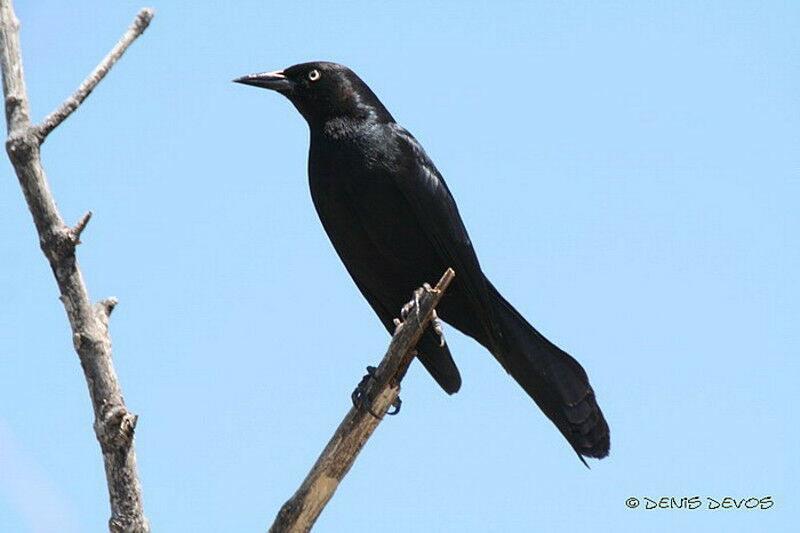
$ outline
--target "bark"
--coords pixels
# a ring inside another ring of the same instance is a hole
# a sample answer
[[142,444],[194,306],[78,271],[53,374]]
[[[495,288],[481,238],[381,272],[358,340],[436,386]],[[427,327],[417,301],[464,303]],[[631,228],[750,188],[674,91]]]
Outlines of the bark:
[[8,134],[6,149],[17,176],[39,236],[39,244],[53,271],[72,330],[72,340],[85,375],[95,416],[94,430],[102,451],[110,500],[111,514],[109,529],[113,532],[148,532],[150,527],[144,514],[133,440],[137,417],[127,410],[113,364],[108,324],[110,315],[117,301],[111,297],[95,304],[91,301],[76,258],[76,247],[91,216],[89,211],[72,227],[65,224],[56,206],[41,163],[40,148],[49,133],[71,114],[91,92],[130,45],[147,27],[153,16],[152,10],[144,9],[138,13],[132,25],[112,50],[69,98],[40,124],[32,125],[24,77],[19,39],[19,23],[14,12],[11,0],[0,0],[0,57]]

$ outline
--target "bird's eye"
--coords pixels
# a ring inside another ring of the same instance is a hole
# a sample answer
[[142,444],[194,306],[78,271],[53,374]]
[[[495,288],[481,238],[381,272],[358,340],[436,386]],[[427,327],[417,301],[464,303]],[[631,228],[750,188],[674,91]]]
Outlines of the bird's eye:
[[319,80],[321,77],[321,73],[316,69],[312,69],[314,70],[309,71],[308,76],[309,80],[313,82]]

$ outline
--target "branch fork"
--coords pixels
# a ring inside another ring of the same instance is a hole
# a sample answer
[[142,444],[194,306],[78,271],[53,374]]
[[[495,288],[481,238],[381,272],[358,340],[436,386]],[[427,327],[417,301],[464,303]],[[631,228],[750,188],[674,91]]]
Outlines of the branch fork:
[[39,140],[39,144],[43,143],[47,136],[79,107],[125,52],[130,45],[145,31],[154,16],[154,11],[149,8],[144,8],[139,11],[130,27],[117,44],[87,77],[69,98],[64,101],[61,105],[44,119],[41,124],[34,126],[36,136]]

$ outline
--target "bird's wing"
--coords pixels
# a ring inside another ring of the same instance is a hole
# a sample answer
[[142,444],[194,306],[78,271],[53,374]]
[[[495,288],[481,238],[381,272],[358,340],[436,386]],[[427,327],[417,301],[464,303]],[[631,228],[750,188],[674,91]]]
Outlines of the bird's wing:
[[[375,224],[374,210],[390,207],[378,197],[365,195],[363,190],[351,191],[344,180],[314,180],[312,175],[311,184],[312,198],[323,226],[342,262],[360,291],[390,333],[396,329],[392,318],[399,315],[401,306],[412,296],[412,290],[424,281],[415,279],[412,286],[401,290],[399,298],[395,298],[393,287],[393,264],[402,259],[393,255],[394,251],[385,245],[379,223]],[[450,394],[457,392],[461,385],[460,375],[447,345],[442,343],[432,329],[428,327],[417,345],[418,358],[443,389]],[[320,189],[320,183],[326,182],[346,187]]]
[[[487,281],[481,269],[475,252],[452,195],[445,181],[421,145],[407,130],[396,124],[389,125],[400,142],[400,148],[404,155],[401,159],[402,163],[410,166],[401,171],[393,173],[398,188],[414,211],[428,239],[442,256],[443,263],[453,268],[456,273],[455,284],[458,290],[463,291],[468,300],[478,305],[484,311],[481,315],[486,337],[492,342],[497,342],[502,336],[493,317]],[[502,351],[491,350],[497,354]]]

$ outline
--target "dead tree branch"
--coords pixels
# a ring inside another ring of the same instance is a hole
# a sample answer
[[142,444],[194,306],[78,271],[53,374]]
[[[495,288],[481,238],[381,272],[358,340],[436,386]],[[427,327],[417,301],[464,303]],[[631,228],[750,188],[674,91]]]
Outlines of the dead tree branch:
[[133,439],[137,418],[127,410],[113,364],[108,318],[117,300],[108,298],[97,304],[92,304],[74,252],[91,215],[88,211],[73,228],[65,225],[50,191],[40,156],[41,144],[50,132],[75,111],[134,40],[145,30],[153,16],[152,9],[142,9],[131,27],[101,63],[66,101],[39,125],[31,125],[29,104],[24,77],[19,38],[19,23],[10,0],[0,0],[0,58],[8,134],[6,149],[19,181],[39,235],[40,245],[54,273],[72,330],[74,346],[84,371],[95,415],[94,429],[102,451],[111,505],[110,532],[148,532],[150,527],[144,514]]
[[398,325],[385,356],[367,386],[366,395],[372,400],[371,409],[378,417],[372,415],[367,409],[354,407],[349,411],[296,493],[283,505],[270,529],[269,533],[303,533],[309,531],[338,486],[353,464],[357,456],[399,394],[401,380],[415,354],[414,348],[425,329],[433,319],[435,307],[455,275],[452,269],[448,269],[433,290],[426,286],[415,291],[406,320]]
[[85,79],[72,95],[63,102],[57,109],[47,116],[37,128],[39,136],[43,142],[47,135],[77,109],[125,52],[130,45],[145,31],[154,15],[153,10],[145,8],[140,11],[127,31],[115,46],[89,75]]

